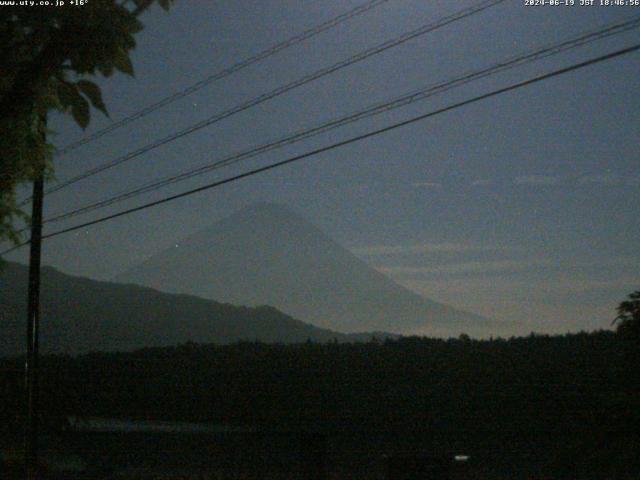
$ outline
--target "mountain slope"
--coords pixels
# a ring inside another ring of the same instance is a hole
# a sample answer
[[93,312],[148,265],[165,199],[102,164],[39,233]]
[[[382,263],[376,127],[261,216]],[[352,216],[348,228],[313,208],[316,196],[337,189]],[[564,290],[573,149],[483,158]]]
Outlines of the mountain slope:
[[[95,281],[84,278],[70,276],[46,266],[42,270],[41,313],[41,349],[45,352],[59,352],[78,353],[96,350],[115,351],[151,346],[165,346],[190,341],[204,343],[229,343],[241,340],[290,343],[311,340],[324,342],[334,339],[341,341],[369,340],[369,335],[346,335],[318,328],[294,319],[270,306],[252,308],[223,304],[193,296],[167,294],[149,288]],[[0,273],[0,355],[14,355],[24,351],[24,342],[28,270],[26,266],[9,262]]]
[[463,331],[472,335],[485,330],[488,320],[427,299],[397,284],[356,257],[305,220],[283,207],[271,204],[255,204],[182,241],[178,245],[153,256],[143,263],[118,276],[117,280],[150,286],[167,292],[192,294],[220,301],[246,305],[271,305],[299,319],[322,327],[351,332],[378,330],[406,333],[418,332],[438,336],[456,336]]

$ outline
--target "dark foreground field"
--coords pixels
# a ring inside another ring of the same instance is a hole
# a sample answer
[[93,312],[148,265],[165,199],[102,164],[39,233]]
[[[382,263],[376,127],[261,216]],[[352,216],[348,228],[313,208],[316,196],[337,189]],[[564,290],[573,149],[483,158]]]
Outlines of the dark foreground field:
[[[638,344],[607,332],[556,337],[534,336],[518,339],[489,341],[409,339],[353,345],[307,344],[288,346],[247,343],[223,347],[190,344],[173,348],[150,349],[126,353],[43,358],[42,382],[44,414],[43,462],[66,472],[62,478],[113,479],[172,478],[195,479],[365,478],[572,479],[640,479],[640,402]],[[8,469],[18,455],[21,392],[20,359],[3,360],[4,467]],[[85,425],[83,432],[65,422],[68,415],[132,420],[131,431],[96,432]],[[155,425],[163,421],[225,426],[222,430],[205,433],[136,431],[135,425]],[[468,462],[454,464],[448,476],[432,468],[429,475],[420,472],[425,454],[434,465],[455,455],[468,455]],[[396,457],[394,473],[387,469]]]
[[[557,433],[553,435],[518,436],[479,435],[460,432],[455,438],[427,431],[407,433],[389,432],[345,432],[319,436],[306,433],[269,433],[216,435],[115,433],[68,434],[43,440],[43,461],[50,465],[48,479],[256,479],[383,479],[387,478],[546,479],[637,479],[638,468],[637,447],[640,443],[640,434],[614,432],[606,438],[590,438],[590,434]],[[455,453],[468,455],[467,462],[451,462],[450,476],[388,476],[389,461],[395,454],[404,466],[396,469],[408,475],[419,470],[416,461],[428,455],[433,464],[446,457],[452,460]],[[12,476],[2,478],[23,478],[19,471]]]

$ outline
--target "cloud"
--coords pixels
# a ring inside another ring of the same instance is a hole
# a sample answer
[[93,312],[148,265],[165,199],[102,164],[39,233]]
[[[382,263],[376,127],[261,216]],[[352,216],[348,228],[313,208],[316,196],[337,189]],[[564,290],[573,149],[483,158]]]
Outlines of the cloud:
[[[421,267],[382,265],[374,266],[378,270],[391,276],[404,277],[417,277],[422,275],[427,276],[435,274],[467,274],[509,272],[525,272],[544,267],[546,273],[555,270],[559,276],[565,276],[577,285],[575,269],[597,269],[601,271],[613,268],[617,269],[637,264],[637,257],[627,256],[616,257],[596,260],[568,261],[561,261],[555,258],[487,260],[476,260],[463,262],[432,265]],[[593,285],[600,287],[605,284],[597,282]]]
[[424,254],[445,252],[449,253],[452,252],[456,253],[460,252],[481,251],[495,250],[495,247],[457,243],[422,243],[424,244],[404,245],[375,245],[355,247],[350,249],[355,255],[372,256],[400,255],[413,254]]
[[[486,330],[494,335],[528,334],[532,331],[547,333],[565,333],[569,331],[591,330],[608,327],[615,314],[615,306],[638,285],[638,274],[633,268],[640,260],[637,255],[630,257],[567,259],[564,263],[553,260],[553,266],[533,273],[524,269],[515,274],[493,275],[487,274],[442,276],[427,273],[420,276],[426,269],[414,268],[415,274],[381,270],[400,284],[422,295],[496,320],[518,322],[521,328],[501,329],[493,325]],[[515,260],[488,261],[485,266],[488,270],[502,268],[522,268],[528,263],[538,263],[533,259],[524,259],[520,264]],[[476,261],[451,265],[452,269],[456,268],[470,270],[476,268]],[[590,267],[586,270],[571,268],[567,266]],[[550,262],[550,258],[542,258],[542,264]],[[607,265],[616,268],[606,269]]]
[[528,270],[532,268],[556,266],[556,262],[549,260],[498,260],[494,261],[473,261],[458,263],[446,264],[424,267],[384,266],[375,267],[380,271],[387,274],[395,276],[441,274],[489,273]]
[[471,182],[472,187],[473,186],[489,186],[493,184],[492,180],[486,179],[478,179]]
[[[518,279],[493,277],[461,277],[444,281],[440,279],[409,279],[397,280],[400,284],[418,293],[487,317],[498,320],[520,322],[522,330],[512,332],[490,328],[492,335],[529,334],[531,331],[562,334],[570,331],[590,330],[608,327],[614,315],[614,309],[621,298],[613,289],[622,286],[624,292],[628,291],[628,285],[622,285],[615,281],[604,284],[602,290],[594,290],[587,292],[587,298],[594,297],[594,302],[585,305],[585,295],[575,295],[583,287],[568,281],[553,282],[551,291],[548,282],[532,281],[527,278]],[[600,286],[593,285],[596,289]]]
[[363,183],[354,183],[351,188],[355,191],[360,193],[368,191],[369,187],[367,184]]
[[613,185],[621,183],[621,179],[618,175],[611,173],[605,173],[603,174],[598,174],[582,176],[579,180],[579,184],[586,184]]
[[442,184],[441,183],[433,182],[416,182],[412,183],[412,186],[418,188],[441,188]]
[[561,292],[574,295],[575,294],[590,293],[595,291],[612,290],[629,290],[629,291],[637,285],[637,277],[633,275],[621,275],[620,278],[613,280],[601,280],[579,279],[564,279],[559,283],[558,288]]
[[557,177],[544,175],[529,175],[525,176],[519,176],[514,179],[514,183],[517,185],[541,185],[545,186],[556,185],[559,183],[559,179]]
[[626,184],[632,186],[640,186],[640,177],[631,177],[626,180]]

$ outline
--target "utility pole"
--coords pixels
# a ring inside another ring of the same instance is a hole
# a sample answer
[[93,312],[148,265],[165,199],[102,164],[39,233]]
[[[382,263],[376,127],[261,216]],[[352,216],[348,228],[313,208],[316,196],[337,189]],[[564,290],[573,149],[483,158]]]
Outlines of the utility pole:
[[[44,160],[33,184],[30,250],[27,325],[27,350],[25,366],[26,418],[24,433],[25,463],[26,476],[27,480],[37,480],[38,476],[38,392],[39,316],[40,276],[42,229],[43,193],[43,178]],[[43,138],[45,135],[46,117],[43,116],[41,126]]]

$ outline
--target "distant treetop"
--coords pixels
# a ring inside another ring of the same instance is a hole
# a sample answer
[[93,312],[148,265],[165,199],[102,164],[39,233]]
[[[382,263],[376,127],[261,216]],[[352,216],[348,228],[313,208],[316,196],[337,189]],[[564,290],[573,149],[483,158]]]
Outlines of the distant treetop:
[[618,315],[613,322],[618,324],[617,333],[625,337],[640,339],[640,290],[636,290],[636,291],[628,295],[628,300],[621,302],[617,308]]

